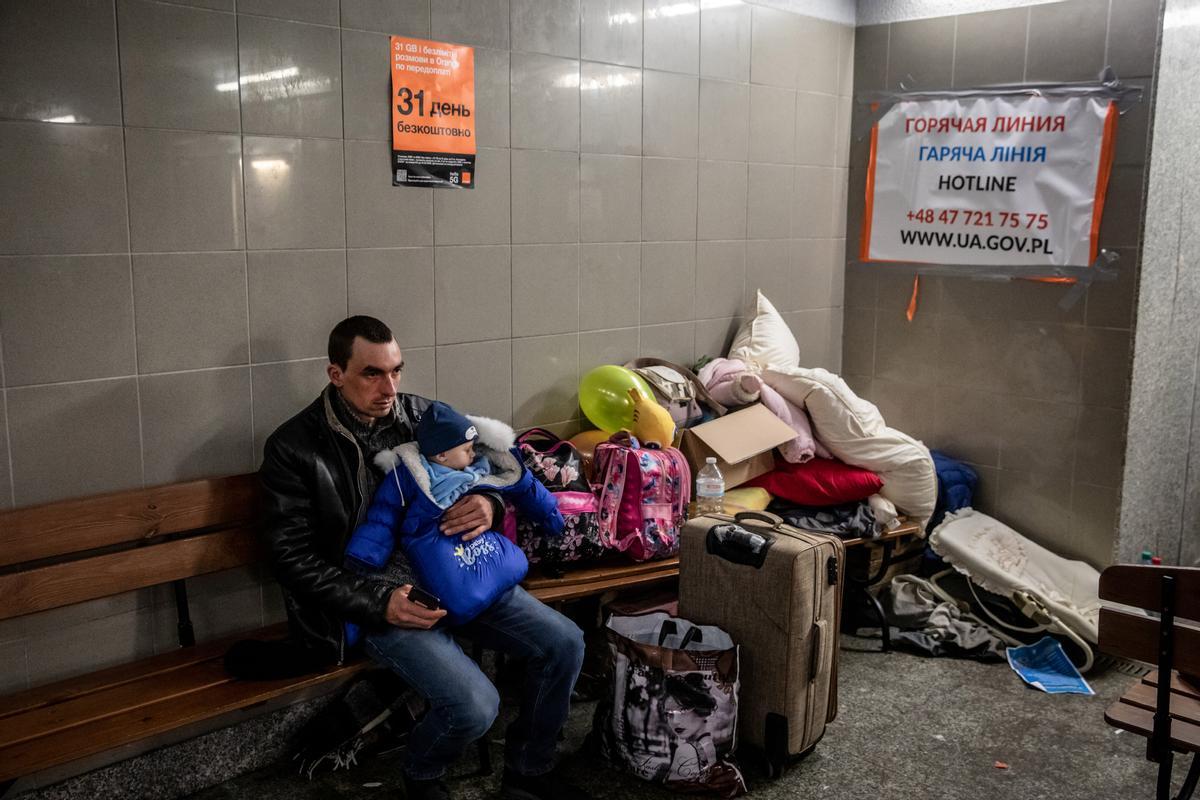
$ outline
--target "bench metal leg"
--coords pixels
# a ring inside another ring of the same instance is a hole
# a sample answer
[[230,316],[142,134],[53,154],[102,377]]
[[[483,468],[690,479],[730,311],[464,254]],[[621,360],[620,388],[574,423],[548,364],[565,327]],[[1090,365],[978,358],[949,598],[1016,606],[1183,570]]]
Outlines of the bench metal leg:
[[866,598],[870,605],[879,622],[881,631],[881,652],[889,652],[891,648],[890,635],[890,624],[879,600],[873,595],[869,591],[863,590],[863,594]]
[[178,619],[177,628],[180,647],[192,647],[195,643],[195,638],[193,626],[191,620],[186,584],[185,580],[181,579],[172,582],[174,590]]
[[1176,800],[1190,800],[1200,780],[1200,752],[1193,756],[1192,762],[1179,794]]
[[890,626],[880,602],[870,591],[870,587],[881,580],[891,565],[895,563],[893,541],[889,540],[882,543],[881,563],[875,572],[871,574],[868,563],[867,575],[859,577],[847,570],[844,590],[846,601],[842,629],[844,633],[856,634],[859,627],[869,627],[863,624],[870,617],[876,617],[881,631],[881,652],[889,652],[891,648]]

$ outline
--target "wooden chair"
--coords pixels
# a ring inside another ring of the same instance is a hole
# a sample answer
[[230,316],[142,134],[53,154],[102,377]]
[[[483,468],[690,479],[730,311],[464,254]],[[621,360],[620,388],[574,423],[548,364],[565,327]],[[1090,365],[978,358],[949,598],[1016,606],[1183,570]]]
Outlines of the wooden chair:
[[1103,600],[1159,614],[1158,619],[1139,613],[1106,607],[1101,610],[1099,626],[1099,650],[1111,655],[1155,664],[1158,669],[1136,684],[1104,713],[1107,724],[1147,737],[1147,759],[1159,764],[1156,798],[1170,800],[1174,753],[1193,754],[1192,762],[1176,800],[1189,800],[1200,778],[1200,628],[1195,627],[1200,618],[1200,568],[1120,565],[1107,568],[1101,575],[1099,596]]

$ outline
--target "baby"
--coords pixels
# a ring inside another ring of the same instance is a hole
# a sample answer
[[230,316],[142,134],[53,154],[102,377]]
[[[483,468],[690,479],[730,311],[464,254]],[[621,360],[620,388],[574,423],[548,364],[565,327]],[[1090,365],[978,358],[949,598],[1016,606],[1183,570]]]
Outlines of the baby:
[[523,552],[505,536],[493,530],[469,539],[466,534],[446,535],[438,528],[443,512],[468,492],[493,491],[516,507],[521,515],[554,534],[561,534],[565,524],[553,497],[524,466],[519,452],[514,449],[515,432],[502,422],[482,417],[464,416],[443,402],[433,402],[417,423],[416,440],[380,453],[374,461],[387,474],[377,490],[363,523],[353,532],[345,552],[350,567],[377,574],[381,580],[398,585],[405,582],[395,567],[396,547],[398,543],[417,574],[417,583],[447,609],[446,622],[455,626],[471,620],[524,578],[529,565]]
[[431,493],[436,503],[444,508],[449,507],[466,493],[485,476],[491,473],[491,464],[485,455],[475,453],[475,441],[478,437],[478,430],[468,419],[446,404],[434,401],[418,423],[416,436],[422,464],[429,476]]

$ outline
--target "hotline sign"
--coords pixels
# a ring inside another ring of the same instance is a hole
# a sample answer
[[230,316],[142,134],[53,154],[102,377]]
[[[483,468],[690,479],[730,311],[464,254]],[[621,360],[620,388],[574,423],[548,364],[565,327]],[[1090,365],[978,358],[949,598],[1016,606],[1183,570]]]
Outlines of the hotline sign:
[[392,145],[392,185],[397,186],[427,186],[473,189],[476,182],[474,52],[473,47],[392,35],[390,42]]

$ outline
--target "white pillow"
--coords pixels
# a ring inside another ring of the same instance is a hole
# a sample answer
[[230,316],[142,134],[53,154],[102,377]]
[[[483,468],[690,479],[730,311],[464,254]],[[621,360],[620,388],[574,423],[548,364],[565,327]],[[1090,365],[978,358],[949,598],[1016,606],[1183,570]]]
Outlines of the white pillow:
[[799,347],[787,324],[769,300],[759,291],[757,295],[757,307],[755,316],[745,322],[735,336],[728,357],[749,363],[753,362],[763,367],[795,368],[799,366]]
[[763,375],[764,382],[793,404],[805,408],[812,422],[814,436],[838,459],[848,464],[865,468],[878,473],[885,483],[879,493],[923,528],[935,509],[937,494],[936,472],[928,449],[921,443],[901,432],[887,427],[877,408],[855,394],[841,378],[822,369],[791,368],[767,370]]

